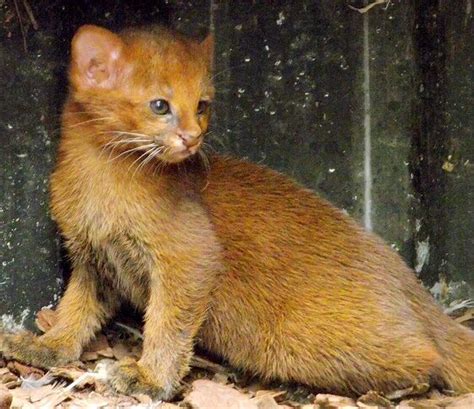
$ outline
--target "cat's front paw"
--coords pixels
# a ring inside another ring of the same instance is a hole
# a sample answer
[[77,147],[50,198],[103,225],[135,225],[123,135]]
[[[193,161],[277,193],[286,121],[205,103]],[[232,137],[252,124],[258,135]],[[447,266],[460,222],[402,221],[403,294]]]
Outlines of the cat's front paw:
[[174,394],[172,390],[168,390],[157,384],[151,371],[131,358],[126,358],[112,365],[108,373],[108,380],[112,387],[118,392],[128,395],[141,394],[145,394],[156,400],[168,400],[172,398]]
[[39,368],[48,369],[52,367],[64,365],[77,359],[74,355],[71,350],[58,344],[54,345],[49,345],[42,341],[42,337],[38,337],[26,332],[19,334],[0,334],[0,353],[8,360],[15,360]]

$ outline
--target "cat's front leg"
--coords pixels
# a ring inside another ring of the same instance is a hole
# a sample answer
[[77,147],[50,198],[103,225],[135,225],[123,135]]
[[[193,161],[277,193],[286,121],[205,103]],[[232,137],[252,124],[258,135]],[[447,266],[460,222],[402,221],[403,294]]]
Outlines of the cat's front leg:
[[89,342],[105,321],[115,310],[116,305],[110,292],[101,294],[96,274],[91,273],[84,265],[74,267],[69,284],[57,308],[58,318],[56,324],[44,335],[37,337],[30,333],[12,334],[1,334],[0,339],[0,351],[5,358],[19,361],[33,366],[47,369],[56,366],[62,365],[77,360],[82,352],[83,346]]
[[119,392],[127,394],[144,393],[154,398],[167,400],[173,397],[176,392],[182,378],[189,370],[189,362],[193,352],[193,339],[201,325],[205,316],[209,300],[209,292],[215,282],[215,272],[204,272],[200,270],[191,270],[185,273],[179,272],[174,269],[172,277],[167,278],[159,274],[152,278],[150,289],[150,296],[146,310],[145,317],[143,352],[139,362],[128,359],[118,362],[109,373],[111,385]]

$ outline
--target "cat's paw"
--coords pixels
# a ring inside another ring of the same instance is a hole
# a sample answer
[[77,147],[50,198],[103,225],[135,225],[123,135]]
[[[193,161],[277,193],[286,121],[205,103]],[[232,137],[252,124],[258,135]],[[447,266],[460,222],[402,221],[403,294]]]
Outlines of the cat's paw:
[[130,358],[126,358],[114,364],[108,371],[108,380],[112,387],[118,392],[128,395],[141,394],[145,394],[156,400],[168,400],[172,398],[174,394],[172,390],[167,390],[156,383],[155,378],[149,369],[141,365],[136,361]]
[[70,349],[57,345],[49,345],[43,342],[41,337],[34,336],[33,334],[25,332],[20,334],[0,334],[0,353],[8,360],[15,360],[39,368],[48,369],[52,367],[64,365],[77,359]]

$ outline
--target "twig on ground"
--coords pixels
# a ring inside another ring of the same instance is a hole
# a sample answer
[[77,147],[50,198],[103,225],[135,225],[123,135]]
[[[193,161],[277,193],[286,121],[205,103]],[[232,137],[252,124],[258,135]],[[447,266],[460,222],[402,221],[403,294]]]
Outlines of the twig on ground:
[[468,309],[470,308],[474,308],[474,299],[467,299],[465,300],[457,301],[457,302],[444,309],[444,311],[447,315],[451,315],[457,311],[464,308]]
[[22,0],[23,2],[24,7],[32,25],[35,30],[38,30],[39,28],[38,22],[37,21],[34,16],[33,12],[30,5],[27,0]]
[[387,3],[387,5],[389,4],[390,0],[376,0],[372,3],[371,3],[364,7],[360,8],[353,7],[352,5],[349,5],[349,8],[358,12],[362,14],[366,13],[371,9],[377,5],[383,4]]
[[221,365],[208,360],[205,358],[198,356],[195,355],[191,357],[191,361],[190,364],[192,367],[209,370],[216,373],[221,372],[227,372],[228,370],[224,367]]
[[14,3],[15,9],[19,23],[23,41],[24,52],[28,52],[27,45],[26,36],[26,32],[23,23],[17,0],[14,0]]
[[134,328],[119,322],[117,322],[114,324],[118,326],[123,329],[124,329],[134,336],[136,339],[143,340],[143,336],[140,332],[140,331]]

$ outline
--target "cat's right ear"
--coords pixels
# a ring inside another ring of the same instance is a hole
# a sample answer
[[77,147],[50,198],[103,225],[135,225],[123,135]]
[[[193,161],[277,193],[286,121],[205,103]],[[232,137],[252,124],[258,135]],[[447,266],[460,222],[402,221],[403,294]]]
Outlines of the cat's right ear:
[[123,58],[124,44],[119,36],[103,28],[92,25],[84,25],[77,31],[72,40],[71,53],[71,62],[70,79],[73,85],[78,89],[87,89],[96,88],[109,89],[113,88],[119,80],[123,67]]
[[215,46],[214,35],[212,34],[208,34],[204,40],[200,43],[200,45],[204,53],[208,66],[209,70],[212,72],[214,68],[214,50]]

